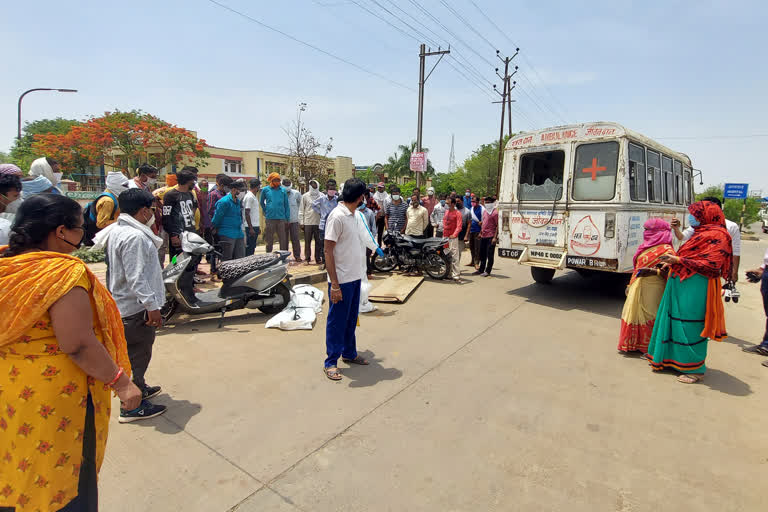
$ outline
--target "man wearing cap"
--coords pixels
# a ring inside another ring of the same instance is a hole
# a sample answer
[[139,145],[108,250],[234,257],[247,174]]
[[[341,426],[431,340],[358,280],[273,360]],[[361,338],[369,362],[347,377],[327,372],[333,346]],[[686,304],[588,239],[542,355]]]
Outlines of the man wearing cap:
[[321,266],[321,270],[325,270],[325,255],[324,248],[325,226],[327,218],[330,213],[338,204],[338,199],[336,193],[336,181],[333,179],[328,179],[326,186],[326,193],[322,195],[313,202],[312,209],[320,215],[319,233],[320,233],[320,253],[323,259]]
[[380,247],[382,244],[382,238],[385,227],[385,212],[388,205],[391,201],[391,197],[385,190],[385,186],[384,182],[379,182],[376,187],[376,191],[373,195],[373,200],[377,203],[378,207],[376,214],[377,240]]
[[260,204],[266,220],[265,234],[264,236],[267,253],[271,253],[273,248],[274,235],[277,234],[281,251],[288,251],[288,239],[285,224],[289,222],[290,218],[290,209],[287,192],[281,184],[281,179],[279,173],[273,172],[268,177],[269,186],[263,189],[260,196]]

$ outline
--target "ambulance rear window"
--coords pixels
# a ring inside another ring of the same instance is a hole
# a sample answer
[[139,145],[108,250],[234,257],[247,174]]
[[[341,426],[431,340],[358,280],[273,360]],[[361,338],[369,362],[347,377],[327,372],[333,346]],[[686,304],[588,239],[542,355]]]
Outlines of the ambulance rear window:
[[519,200],[541,200],[552,201],[561,199],[563,190],[563,182],[565,154],[563,150],[552,151],[523,154],[520,160],[520,173],[518,191]]

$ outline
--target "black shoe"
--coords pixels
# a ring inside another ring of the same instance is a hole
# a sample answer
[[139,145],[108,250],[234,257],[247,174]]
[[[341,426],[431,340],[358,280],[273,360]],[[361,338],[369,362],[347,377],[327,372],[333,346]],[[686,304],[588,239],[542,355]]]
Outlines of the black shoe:
[[477,270],[473,272],[472,271],[471,275],[479,275],[482,273],[478,270]]
[[158,395],[163,389],[159,386],[145,386],[142,390],[142,399],[145,400],[152,398]]
[[753,353],[765,356],[768,356],[768,348],[764,347],[761,343],[760,345],[756,345],[748,347],[742,349],[744,352]]
[[150,418],[161,415],[167,410],[166,406],[153,404],[143,399],[139,407],[131,411],[125,411],[121,409],[119,419],[119,423],[127,423]]

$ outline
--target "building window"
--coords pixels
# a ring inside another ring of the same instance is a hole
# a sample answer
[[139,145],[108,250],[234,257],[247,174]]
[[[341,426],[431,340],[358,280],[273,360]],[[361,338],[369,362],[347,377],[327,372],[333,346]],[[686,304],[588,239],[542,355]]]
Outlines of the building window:
[[227,173],[239,174],[242,173],[242,162],[235,160],[230,160],[224,159],[224,172]]

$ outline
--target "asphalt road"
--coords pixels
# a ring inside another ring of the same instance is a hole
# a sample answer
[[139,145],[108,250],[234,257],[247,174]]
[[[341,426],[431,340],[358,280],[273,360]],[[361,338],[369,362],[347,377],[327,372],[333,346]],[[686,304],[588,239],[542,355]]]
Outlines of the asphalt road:
[[[768,369],[759,364],[764,358],[743,353],[741,347],[761,339],[765,322],[757,286],[741,283],[742,303],[727,306],[729,340],[710,344],[706,380],[696,385],[679,384],[674,373],[654,374],[641,358],[618,356],[616,349],[624,286],[601,279],[584,280],[573,272],[561,273],[550,286],[533,284],[528,268],[497,259],[494,278],[473,278],[465,285],[426,280],[405,305],[380,305],[380,311],[362,317],[357,346],[374,363],[369,367],[342,368],[345,379],[335,384],[323,376],[325,315],[321,315],[313,332],[284,332],[264,329],[265,316],[255,312],[230,316],[221,330],[216,319],[194,319],[165,330],[158,338],[148,380],[165,388],[157,401],[170,407],[165,416],[125,425],[113,421],[100,483],[101,510],[118,511],[396,511],[743,511],[764,510],[768,469]],[[760,265],[768,239],[761,234],[762,242],[744,242],[742,270]]]

